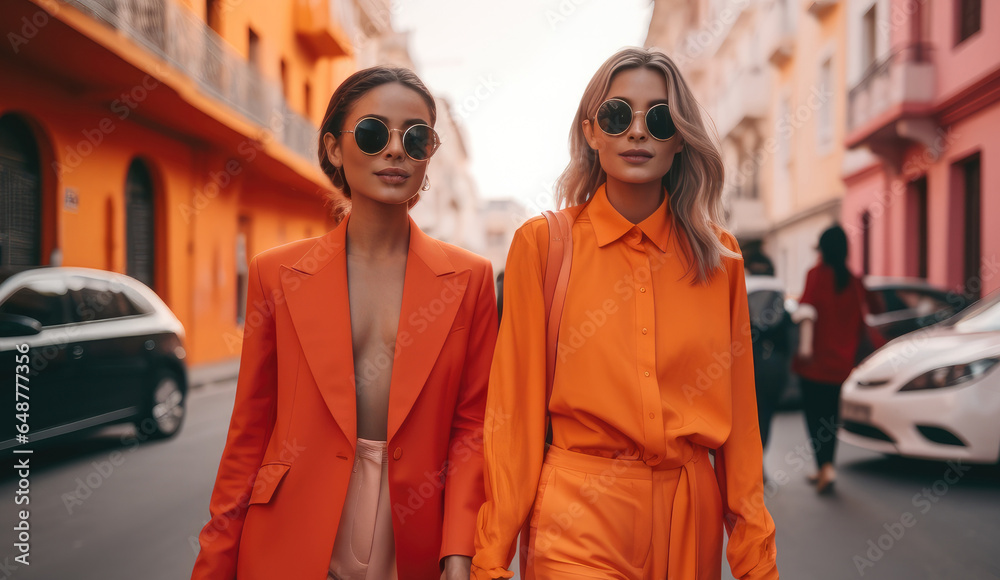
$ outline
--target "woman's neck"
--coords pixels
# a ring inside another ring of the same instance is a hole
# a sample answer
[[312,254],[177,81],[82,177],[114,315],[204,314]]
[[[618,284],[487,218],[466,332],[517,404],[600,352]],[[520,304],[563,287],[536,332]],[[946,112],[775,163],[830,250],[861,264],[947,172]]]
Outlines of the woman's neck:
[[609,202],[621,215],[634,224],[638,224],[654,213],[663,201],[664,189],[660,180],[639,184],[623,182],[608,176],[606,186],[606,191]]
[[352,206],[346,232],[348,254],[369,259],[375,259],[407,253],[409,245],[409,224],[407,204],[386,204],[377,202],[359,195],[352,199]]

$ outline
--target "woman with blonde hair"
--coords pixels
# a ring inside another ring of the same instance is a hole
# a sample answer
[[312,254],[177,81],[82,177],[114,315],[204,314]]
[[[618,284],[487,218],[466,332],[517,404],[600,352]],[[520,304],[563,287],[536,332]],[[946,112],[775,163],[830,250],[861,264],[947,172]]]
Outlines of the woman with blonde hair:
[[[547,388],[546,270],[548,241],[567,241],[548,230],[546,219],[532,218],[515,232],[505,271],[504,310],[489,381],[485,430],[486,501],[479,513],[472,570],[475,579],[508,578],[518,533],[527,521],[527,538],[522,538],[522,577],[527,580],[571,577],[647,579],[718,580],[721,575],[723,524],[729,533],[728,558],[734,576],[743,579],[777,579],[774,524],[763,502],[761,447],[756,411],[751,339],[742,257],[736,239],[720,226],[723,167],[718,147],[705,130],[697,104],[674,62],[660,51],[627,47],[606,61],[588,84],[570,135],[571,161],[557,183],[558,201],[572,221],[569,245],[572,249],[550,392]],[[551,423],[551,446],[546,446],[546,421]]]

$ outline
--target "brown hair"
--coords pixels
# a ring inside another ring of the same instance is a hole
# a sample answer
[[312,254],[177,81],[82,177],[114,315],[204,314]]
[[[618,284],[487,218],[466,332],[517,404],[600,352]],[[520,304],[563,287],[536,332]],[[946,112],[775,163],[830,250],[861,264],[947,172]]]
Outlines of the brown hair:
[[681,246],[692,261],[688,272],[694,274],[692,283],[706,281],[714,269],[721,265],[721,256],[736,257],[740,255],[725,247],[716,235],[723,221],[721,198],[724,176],[724,169],[718,145],[706,128],[697,102],[673,60],[660,50],[630,47],[620,50],[603,63],[589,83],[580,102],[570,133],[570,162],[555,184],[557,206],[572,206],[587,202],[607,178],[596,153],[589,146],[583,133],[582,121],[593,119],[599,106],[607,96],[612,81],[617,72],[639,68],[646,68],[661,73],[666,81],[671,118],[683,140],[684,146],[661,182],[669,193],[670,208],[676,225],[685,233],[688,243]]
[[[395,82],[415,91],[423,98],[430,111],[430,126],[436,123],[436,104],[429,90],[413,71],[402,67],[382,66],[375,66],[355,72],[342,82],[331,97],[320,127],[318,142],[318,154],[321,170],[327,175],[334,187],[342,193],[348,200],[351,196],[351,189],[344,176],[343,169],[335,167],[328,158],[323,138],[326,133],[331,133],[339,139],[345,118],[354,103],[369,91],[379,86]],[[343,203],[335,196],[330,199],[334,206],[333,211],[336,217],[343,213],[346,208],[338,207]],[[407,203],[411,208],[419,199],[419,192]]]

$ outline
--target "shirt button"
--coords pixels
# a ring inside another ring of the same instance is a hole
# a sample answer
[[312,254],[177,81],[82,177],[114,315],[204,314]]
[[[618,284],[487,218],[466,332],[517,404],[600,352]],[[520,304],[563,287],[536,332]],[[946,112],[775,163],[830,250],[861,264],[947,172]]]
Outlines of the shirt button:
[[649,415],[650,419],[655,419],[655,413],[651,412]]
[[398,446],[394,451],[393,455],[394,459],[399,460],[401,457],[402,453],[402,449]]
[[646,290],[645,287],[640,287],[640,292],[645,293]]
[[642,334],[647,334],[647,328],[642,328]]
[[650,374],[647,370],[645,373],[644,371],[644,375],[647,377],[651,375]]

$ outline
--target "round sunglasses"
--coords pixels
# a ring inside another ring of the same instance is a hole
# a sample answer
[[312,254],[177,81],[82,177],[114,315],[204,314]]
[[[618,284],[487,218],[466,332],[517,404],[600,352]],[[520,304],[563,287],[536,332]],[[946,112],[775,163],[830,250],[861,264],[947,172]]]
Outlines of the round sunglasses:
[[[618,98],[610,98],[601,104],[595,117],[596,122],[603,132],[611,136],[623,135],[630,127],[635,115],[644,111],[633,111],[628,103]],[[676,133],[676,128],[670,115],[668,104],[660,103],[649,108],[645,113],[646,128],[651,137],[660,141],[665,141],[673,138]]]
[[435,130],[426,124],[418,124],[412,125],[404,131],[400,129],[390,129],[382,120],[375,117],[364,117],[358,121],[353,130],[344,130],[340,133],[353,133],[356,143],[361,151],[368,155],[376,155],[382,152],[388,145],[392,131],[402,132],[402,138],[403,148],[407,156],[416,161],[424,161],[430,158],[440,145],[440,140]]

